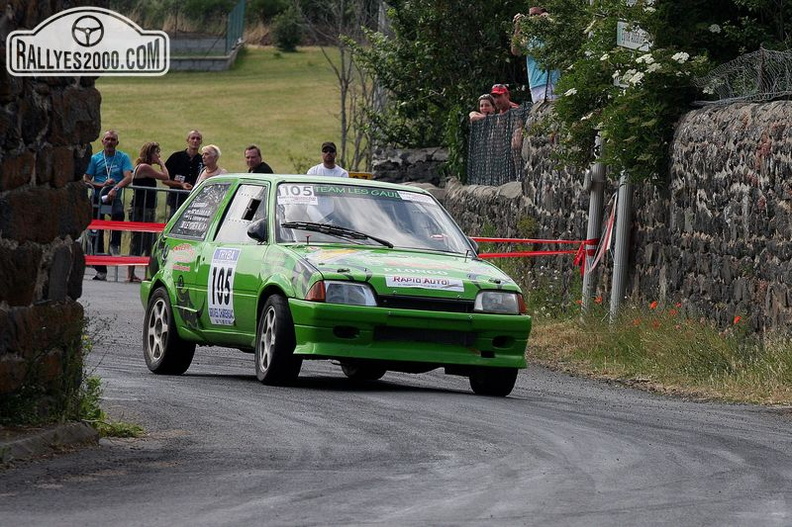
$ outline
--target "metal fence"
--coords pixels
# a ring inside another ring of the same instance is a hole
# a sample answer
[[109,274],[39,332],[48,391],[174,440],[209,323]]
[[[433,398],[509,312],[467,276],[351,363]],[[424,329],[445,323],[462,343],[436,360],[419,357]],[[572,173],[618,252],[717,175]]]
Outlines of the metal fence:
[[696,101],[702,104],[726,104],[738,101],[763,102],[782,97],[792,97],[792,51],[778,51],[761,48],[757,51],[745,54],[714,69],[706,75],[694,80],[694,84],[717,100],[709,101]]
[[522,181],[524,174],[524,165],[521,156],[524,128],[531,104],[527,103],[505,113],[488,116],[487,118],[471,123],[471,130],[468,148],[467,171],[466,183],[497,186],[512,181]]
[[243,41],[245,6],[245,0],[239,0],[239,1],[232,11],[229,13],[227,22],[225,50],[226,55],[230,54],[235,47]]

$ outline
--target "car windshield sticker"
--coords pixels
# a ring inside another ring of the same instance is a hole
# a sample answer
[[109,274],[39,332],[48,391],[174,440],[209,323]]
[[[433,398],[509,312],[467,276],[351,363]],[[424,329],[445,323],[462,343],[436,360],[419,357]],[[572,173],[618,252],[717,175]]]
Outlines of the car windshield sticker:
[[206,186],[201,190],[199,195],[194,198],[183,212],[171,231],[173,235],[193,237],[201,239],[205,236],[210,222],[228,189],[230,184],[225,183],[223,184],[211,184]]
[[421,276],[399,275],[389,275],[385,277],[387,287],[396,287],[401,288],[408,287],[412,288],[431,289],[458,292],[464,292],[463,280],[437,276]]
[[312,185],[306,184],[281,184],[278,188],[278,194],[277,199],[279,204],[297,205],[302,204],[317,205],[318,199],[315,193]]
[[221,325],[233,325],[235,320],[233,301],[233,286],[236,268],[241,249],[216,248],[212,257],[211,266],[208,279],[207,289],[209,293],[209,316],[212,324]]
[[400,191],[399,194],[404,201],[410,201],[433,204],[434,200],[430,196],[413,192],[408,192]]

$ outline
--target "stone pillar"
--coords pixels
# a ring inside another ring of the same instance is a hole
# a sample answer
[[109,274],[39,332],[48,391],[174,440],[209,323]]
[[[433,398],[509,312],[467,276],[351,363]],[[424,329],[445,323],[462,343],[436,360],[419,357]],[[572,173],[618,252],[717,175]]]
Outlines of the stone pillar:
[[70,7],[103,4],[107,2],[77,2],[65,0],[9,0],[0,18],[0,425],[18,406],[13,401],[27,401],[34,396],[42,396],[31,409],[43,417],[57,410],[65,386],[74,386],[73,378],[82,374],[81,338],[83,330],[83,308],[76,300],[81,296],[85,256],[76,240],[89,223],[91,214],[90,204],[81,179],[91,153],[90,143],[100,134],[100,95],[94,86],[94,78],[38,77],[13,77],[7,71],[5,61],[6,36],[15,29],[31,29],[53,14]]

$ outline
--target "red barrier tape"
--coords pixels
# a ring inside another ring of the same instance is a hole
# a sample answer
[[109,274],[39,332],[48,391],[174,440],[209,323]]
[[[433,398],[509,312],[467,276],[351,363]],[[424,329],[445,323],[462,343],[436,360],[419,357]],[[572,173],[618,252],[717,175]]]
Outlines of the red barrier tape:
[[498,253],[480,253],[478,256],[483,259],[513,257],[529,257],[553,255],[575,254],[573,265],[580,267],[581,276],[585,273],[586,260],[585,256],[587,253],[592,254],[596,249],[586,249],[586,245],[596,247],[600,239],[574,240],[523,239],[513,238],[502,238],[470,237],[475,241],[481,243],[514,243],[537,244],[580,244],[576,250],[555,250],[533,251],[521,251]]
[[96,220],[92,220],[87,228],[94,230],[111,230],[124,231],[147,232],[159,233],[164,229],[165,223],[132,222],[122,221]]
[[150,258],[146,256],[123,256],[101,255],[85,255],[85,264],[88,266],[102,265],[109,266],[134,266],[139,265],[148,266]]

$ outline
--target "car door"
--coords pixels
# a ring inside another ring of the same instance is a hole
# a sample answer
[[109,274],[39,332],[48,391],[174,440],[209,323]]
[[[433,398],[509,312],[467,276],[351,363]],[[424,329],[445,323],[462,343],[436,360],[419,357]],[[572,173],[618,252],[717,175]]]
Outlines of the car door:
[[198,190],[178,216],[174,218],[168,230],[161,237],[158,242],[163,269],[163,277],[172,289],[173,304],[186,327],[193,331],[202,330],[200,320],[206,308],[205,293],[196,288],[196,279],[201,270],[203,246],[217,222],[217,216],[223,202],[231,186],[229,182],[206,185]]
[[262,260],[266,257],[268,245],[248,236],[248,227],[255,222],[267,218],[267,194],[269,186],[265,183],[244,183],[237,188],[222,215],[213,238],[203,244],[201,258],[202,262],[197,272],[195,286],[196,292],[205,298],[207,308],[202,314],[200,322],[207,334],[212,335],[211,340],[228,345],[246,347],[251,345],[255,336],[257,321],[256,307],[259,288],[259,272]]

